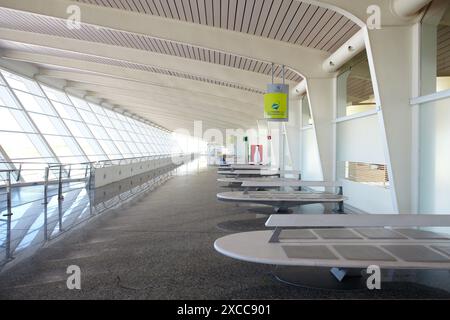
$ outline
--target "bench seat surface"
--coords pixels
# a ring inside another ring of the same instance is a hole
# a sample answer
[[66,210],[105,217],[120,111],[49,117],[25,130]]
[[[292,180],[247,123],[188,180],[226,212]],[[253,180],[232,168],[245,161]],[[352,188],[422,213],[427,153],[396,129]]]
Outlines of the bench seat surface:
[[309,203],[313,202],[315,203],[330,202],[334,203],[346,200],[344,196],[338,194],[322,192],[293,191],[256,191],[242,192],[236,191],[238,192],[225,192],[217,194],[217,198],[221,200],[229,201],[252,202],[263,202],[272,203],[287,202],[300,203],[305,202]]
[[306,181],[295,179],[280,179],[276,180],[264,180],[258,181],[260,180],[244,180],[242,183],[242,187],[261,187],[259,188],[268,187],[340,187],[343,185],[339,182],[329,181]]
[[220,170],[219,169],[218,174],[225,175],[233,175],[237,176],[241,175],[252,176],[263,176],[278,175],[282,172],[274,170],[238,170],[228,171]]
[[280,236],[280,242],[274,243],[268,243],[273,231],[258,231],[239,233],[226,236],[216,240],[214,246],[217,251],[227,256],[240,260],[257,263],[275,265],[362,268],[366,268],[370,265],[377,265],[382,268],[437,269],[450,269],[450,236],[445,234],[434,234],[427,232],[422,236],[411,237],[404,231],[412,229],[389,229],[390,233],[386,233],[384,228],[378,229],[379,233],[378,237],[376,230],[372,229],[370,234],[365,233],[366,229],[341,228],[337,229],[317,229],[283,230]]
[[270,216],[266,223],[266,227],[355,227],[381,227],[385,226],[396,227],[450,227],[450,215],[426,214],[354,214],[346,215],[336,214],[314,215],[297,215],[279,214]]
[[236,178],[231,177],[233,178],[218,178],[217,180],[218,182],[235,183],[242,183],[245,181],[257,181],[259,180],[264,181],[268,181],[275,180],[273,181],[284,180],[294,180],[292,179],[285,178],[269,177],[262,177],[244,178],[240,178],[234,177]]
[[253,165],[237,164],[234,164],[230,165],[230,167],[235,170],[271,170],[276,170],[276,168],[273,168],[269,166],[261,165]]

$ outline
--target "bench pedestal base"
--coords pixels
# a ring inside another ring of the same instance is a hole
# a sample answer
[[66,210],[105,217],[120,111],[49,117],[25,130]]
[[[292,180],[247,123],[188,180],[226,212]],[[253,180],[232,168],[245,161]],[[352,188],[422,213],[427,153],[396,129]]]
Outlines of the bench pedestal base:
[[299,287],[316,289],[337,290],[367,290],[366,279],[360,272],[349,272],[339,281],[333,274],[329,268],[317,267],[293,267],[277,266],[272,275],[280,282]]

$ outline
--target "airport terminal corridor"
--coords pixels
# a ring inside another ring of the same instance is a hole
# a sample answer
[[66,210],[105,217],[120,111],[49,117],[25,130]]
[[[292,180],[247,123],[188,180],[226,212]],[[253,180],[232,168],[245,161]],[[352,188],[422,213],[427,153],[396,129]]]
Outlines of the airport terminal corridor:
[[417,299],[440,302],[450,300],[450,0],[0,0],[0,300],[115,300],[172,300],[174,314],[187,316],[188,309],[175,312],[178,305],[199,304],[200,311],[222,301],[233,306],[242,305],[239,300],[253,300],[241,311],[260,316],[278,312],[280,304],[291,303],[294,311],[303,310],[298,300],[352,301]]
[[[383,283],[383,290],[337,291],[296,287],[279,282],[271,274],[274,267],[241,262],[222,256],[214,250],[213,244],[216,239],[227,234],[238,232],[265,229],[264,223],[272,209],[257,206],[241,205],[231,205],[217,201],[215,194],[221,190],[217,185],[217,167],[201,165],[197,162],[181,170],[160,186],[139,199],[114,210],[105,212],[91,220],[69,231],[62,237],[50,242],[31,257],[20,262],[0,275],[0,299],[266,299],[329,298],[335,299],[354,298],[419,298],[442,299],[450,297],[450,291],[431,287],[438,282],[443,286],[448,286],[448,274],[436,272],[421,277],[417,283]],[[67,277],[66,270],[69,265],[78,265],[81,269],[81,290],[67,290],[66,283]],[[322,205],[311,205],[303,208],[305,212],[321,214]]]

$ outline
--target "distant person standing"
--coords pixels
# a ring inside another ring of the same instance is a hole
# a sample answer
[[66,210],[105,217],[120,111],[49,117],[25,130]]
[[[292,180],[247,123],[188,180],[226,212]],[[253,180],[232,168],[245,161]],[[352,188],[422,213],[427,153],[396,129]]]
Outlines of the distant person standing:
[[260,164],[261,160],[260,150],[258,144],[255,149],[254,160],[255,164]]

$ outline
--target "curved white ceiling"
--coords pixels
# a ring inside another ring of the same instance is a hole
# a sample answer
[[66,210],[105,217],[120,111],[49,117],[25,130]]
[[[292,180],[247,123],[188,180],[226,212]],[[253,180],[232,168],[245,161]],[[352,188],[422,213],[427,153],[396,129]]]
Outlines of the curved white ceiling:
[[157,16],[210,26],[278,40],[326,51],[333,52],[358,31],[361,27],[343,15],[332,10],[296,0],[150,0],[129,0],[125,1],[103,0],[75,0],[80,2]]
[[[44,34],[105,44],[124,47],[170,55],[211,63],[221,64],[226,66],[269,75],[271,74],[271,66],[269,63],[218,51],[156,38],[138,34],[85,24],[79,29],[67,29],[66,20],[7,9],[0,7],[0,27],[4,28]],[[301,76],[291,70],[287,70],[285,75],[287,79],[298,82],[302,80]],[[281,77],[282,69],[280,66],[275,66],[275,76]]]
[[[91,86],[90,94],[122,107],[129,111],[158,122],[170,129],[175,129],[180,122],[187,124],[193,120],[204,120],[207,126],[221,128],[255,126],[257,120],[262,118],[262,94],[265,90],[265,83],[270,82],[271,66],[270,59],[262,60],[264,55],[259,53],[255,59],[251,53],[245,56],[188,43],[168,40],[122,29],[119,24],[107,27],[95,25],[95,19],[89,23],[82,23],[81,29],[68,29],[63,14],[49,8],[37,14],[40,6],[35,2],[17,4],[8,0],[0,1],[0,40],[0,48],[9,51],[4,54],[6,58],[34,63],[46,77],[63,78],[75,87],[82,89]],[[101,10],[103,15],[113,11],[120,11],[122,15],[156,16],[173,21],[180,21],[251,35],[255,40],[262,37],[309,49],[307,55],[316,56],[318,60],[337,49],[360,29],[356,23],[336,11],[298,0],[80,0],[73,1],[58,0],[59,3],[84,5],[83,10],[90,7],[91,13]],[[150,105],[142,94],[146,90],[155,96],[172,98],[173,104],[163,105],[161,98],[160,106]],[[285,76],[290,85],[298,84],[304,77],[287,66]],[[193,93],[185,107],[191,112],[189,116],[183,116],[184,98],[189,91]],[[275,77],[281,78],[282,66],[275,64]],[[304,56],[297,56],[301,51],[292,51],[298,61]],[[120,90],[122,85],[127,86],[129,94]],[[134,16],[127,16],[127,21],[132,21]],[[244,111],[240,115],[235,111],[240,109]],[[108,77],[112,77],[114,81],[108,81]],[[155,109],[161,114],[154,114]]]

